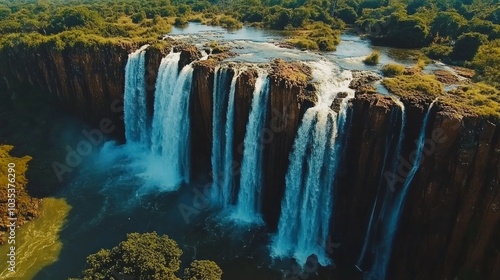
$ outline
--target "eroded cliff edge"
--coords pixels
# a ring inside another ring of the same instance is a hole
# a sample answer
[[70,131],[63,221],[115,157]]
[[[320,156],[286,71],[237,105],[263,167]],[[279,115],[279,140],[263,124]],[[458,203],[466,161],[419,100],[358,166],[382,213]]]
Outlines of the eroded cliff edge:
[[[414,180],[405,204],[390,266],[390,279],[453,279],[458,275],[476,275],[483,279],[496,279],[500,277],[500,194],[500,134],[499,123],[473,116],[458,114],[446,106],[438,104],[431,114],[427,134],[429,139],[428,152]],[[125,69],[128,54],[139,47],[138,45],[110,45],[94,48],[76,47],[58,51],[48,46],[32,49],[11,50],[0,54],[0,69],[2,86],[20,94],[24,86],[36,87],[59,100],[68,110],[96,124],[103,118],[111,118],[118,128],[114,136],[123,139],[123,124],[121,108],[123,101]],[[382,168],[387,147],[394,124],[390,113],[399,109],[392,98],[367,91],[358,91],[355,98],[350,101],[348,141],[343,151],[344,158],[336,187],[335,217],[331,232],[332,239],[342,245],[332,254],[340,263],[352,266],[360,252],[373,202],[378,186],[383,179]],[[284,179],[288,164],[288,159],[302,115],[314,102],[313,88],[307,80],[298,80],[285,71],[287,66],[277,62],[269,67],[271,86],[269,112],[266,127],[271,133],[269,140],[263,142],[265,157],[264,169],[265,181],[263,200],[263,212],[271,230],[276,226],[284,189]],[[194,173],[205,174],[210,168],[213,79],[217,61],[196,62],[191,99],[193,168]],[[236,166],[241,162],[244,136],[257,72],[251,68],[242,72],[237,80],[236,91],[235,140],[234,151]],[[175,45],[176,50],[183,51],[181,66],[198,59],[201,54],[193,48],[182,44],[171,43],[148,48],[146,71],[148,104],[152,104],[156,74],[161,59]],[[403,100],[407,111],[407,126],[402,157],[407,159],[416,146],[415,142],[429,101]],[[442,141],[432,143],[432,134],[439,134]]]

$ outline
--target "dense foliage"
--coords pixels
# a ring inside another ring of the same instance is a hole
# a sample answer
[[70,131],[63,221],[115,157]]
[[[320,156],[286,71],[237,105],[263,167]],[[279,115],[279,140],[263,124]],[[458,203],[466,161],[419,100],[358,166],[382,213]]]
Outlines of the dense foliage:
[[221,279],[222,275],[222,271],[215,262],[207,260],[196,260],[191,263],[189,267],[185,269],[183,279],[186,280],[217,280]]
[[[159,236],[156,232],[140,234],[136,233],[127,234],[127,239],[112,249],[103,249],[98,252],[87,257],[87,269],[84,270],[82,279],[97,280],[114,279],[128,276],[138,280],[142,279],[147,280],[181,280],[175,275],[180,268],[182,251],[178,246],[176,242],[165,235]],[[222,275],[222,271],[215,262],[203,260],[193,262],[190,267],[185,270],[184,279],[195,280],[220,280]]]
[[[355,22],[359,31],[365,34],[375,42],[380,44],[412,48],[423,48],[424,53],[431,58],[440,59],[448,63],[459,65],[471,65],[479,72],[478,78],[498,88],[498,75],[491,69],[499,69],[498,61],[494,59],[490,62],[484,59],[485,53],[493,54],[499,52],[498,45],[490,42],[500,39],[500,5],[498,0],[395,0],[391,1],[359,0],[345,0],[341,6],[350,7],[356,12],[358,17]],[[475,59],[481,49],[481,58]]]

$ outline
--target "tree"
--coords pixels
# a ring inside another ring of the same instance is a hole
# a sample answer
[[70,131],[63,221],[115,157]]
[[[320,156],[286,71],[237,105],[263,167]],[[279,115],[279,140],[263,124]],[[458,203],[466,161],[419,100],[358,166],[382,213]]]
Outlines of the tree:
[[86,26],[95,28],[101,26],[103,22],[102,18],[97,12],[92,11],[85,7],[73,7],[71,8],[61,8],[57,10],[50,23],[48,28],[49,32],[54,33],[58,33],[67,30]]
[[500,89],[500,40],[495,40],[479,47],[477,53],[471,63],[471,65],[476,71],[476,79],[483,81]]
[[165,235],[159,237],[156,232],[140,234],[136,233],[127,234],[127,239],[112,249],[102,249],[98,253],[90,255],[87,259],[87,269],[84,270],[84,280],[97,280],[112,279],[118,275],[126,275],[135,277],[135,279],[140,280],[152,279],[157,280],[179,280],[175,274],[180,269],[180,257],[182,253],[176,242]]
[[458,37],[459,33],[463,27],[467,25],[467,20],[463,16],[458,13],[454,11],[448,11],[446,12],[440,12],[437,16],[433,21],[431,25],[431,32],[433,36],[450,37],[454,38]]
[[[98,280],[121,279],[146,280],[180,280],[175,274],[179,271],[181,263],[180,259],[182,252],[177,243],[166,235],[160,236],[155,232],[150,233],[132,233],[127,235],[127,239],[111,249],[102,249],[98,252],[87,257],[87,267],[83,273],[83,278],[72,280]],[[222,275],[222,270],[215,262],[207,260],[195,260],[185,269],[183,279],[192,280],[220,280]]]
[[139,23],[145,20],[146,19],[146,15],[145,11],[140,11],[140,12],[133,14],[131,18],[133,23]]
[[465,61],[469,61],[473,59],[476,53],[481,45],[487,42],[488,36],[480,33],[474,32],[466,33],[459,36],[454,46],[453,51],[451,55],[453,59],[458,60]]
[[207,260],[195,260],[190,264],[189,268],[185,268],[183,280],[220,280],[222,276],[222,271],[218,265],[215,262]]

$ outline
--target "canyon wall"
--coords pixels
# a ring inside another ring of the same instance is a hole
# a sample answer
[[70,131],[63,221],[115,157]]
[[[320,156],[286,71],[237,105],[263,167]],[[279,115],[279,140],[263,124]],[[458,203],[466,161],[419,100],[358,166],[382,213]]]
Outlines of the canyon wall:
[[[427,143],[423,162],[415,177],[407,198],[395,243],[389,271],[390,279],[454,279],[458,276],[482,279],[500,279],[500,273],[500,133],[500,124],[472,116],[463,116],[452,112],[450,108],[439,105],[432,111],[427,131]],[[139,46],[133,45],[107,45],[96,50],[75,47],[61,52],[47,47],[31,50],[13,50],[0,54],[1,85],[14,91],[25,85],[30,85],[48,93],[59,100],[64,108],[96,124],[104,117],[110,117],[118,127],[115,136],[123,140],[123,121],[119,109],[123,101],[125,69],[128,54]],[[339,265],[353,267],[361,249],[373,203],[378,187],[385,179],[382,170],[387,147],[394,138],[394,131],[401,123],[393,124],[392,113],[399,108],[390,97],[368,92],[358,92],[355,98],[350,101],[347,139],[336,187],[336,197],[331,234],[332,241],[341,245],[331,254]],[[304,112],[314,104],[313,89],[308,81],[296,82],[276,67],[269,70],[270,80],[270,101],[265,139],[261,142],[264,149],[264,177],[263,213],[271,232],[275,229],[280,210],[284,187],[284,180],[294,139]],[[208,60],[195,63],[191,96],[192,154],[193,173],[203,176],[210,173],[213,78],[217,61]],[[243,143],[257,72],[250,67],[241,73],[236,84],[234,136],[234,178],[237,183],[243,152]],[[407,114],[407,119],[402,157],[408,161],[415,145],[429,101],[404,100]],[[157,70],[162,58],[170,51],[171,46],[149,48],[146,55],[146,75],[149,110],[151,115]],[[200,54],[193,47],[175,47],[182,52],[181,67],[199,58]],[[402,169],[407,168],[403,162]]]

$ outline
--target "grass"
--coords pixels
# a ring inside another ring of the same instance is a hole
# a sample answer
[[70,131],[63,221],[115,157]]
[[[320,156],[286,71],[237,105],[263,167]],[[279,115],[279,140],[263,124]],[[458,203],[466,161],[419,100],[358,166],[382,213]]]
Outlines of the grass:
[[403,98],[432,99],[439,97],[440,103],[447,105],[461,115],[471,115],[494,120],[500,122],[500,90],[483,83],[477,83],[461,86],[456,89],[451,91],[446,94],[442,83],[436,80],[435,76],[431,75],[401,75],[391,78],[385,78],[382,82],[385,87],[391,92]]
[[384,76],[388,77],[392,77],[401,75],[404,73],[405,69],[406,68],[402,65],[398,64],[385,64],[381,70]]
[[457,89],[450,92],[450,95],[445,98],[444,102],[449,104],[459,111],[463,111],[483,117],[500,121],[500,90],[483,83],[476,83],[474,84],[466,85],[462,86]]
[[385,87],[391,92],[399,96],[403,97],[428,98],[433,99],[444,94],[444,89],[443,84],[436,80],[434,75],[401,75],[393,78],[385,78],[382,82]]
[[366,57],[363,61],[366,65],[377,65],[379,62],[380,57],[380,53],[377,51],[373,51],[371,54]]

